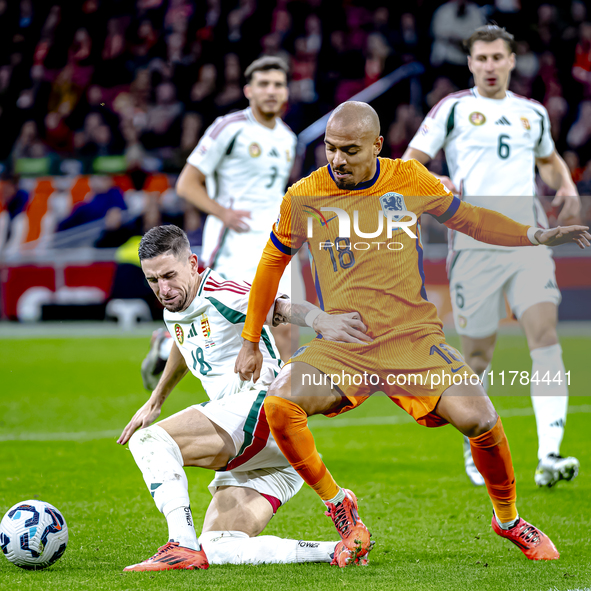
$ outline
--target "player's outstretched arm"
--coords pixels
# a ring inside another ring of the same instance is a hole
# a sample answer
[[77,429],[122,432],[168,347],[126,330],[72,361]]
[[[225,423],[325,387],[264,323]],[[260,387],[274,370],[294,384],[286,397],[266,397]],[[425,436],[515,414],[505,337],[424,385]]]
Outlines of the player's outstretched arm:
[[184,358],[174,342],[162,375],[156,388],[148,400],[135,414],[129,423],[124,429],[117,442],[122,445],[126,444],[137,429],[145,428],[154,422],[159,416],[164,402],[177,384],[186,374],[188,370]]
[[276,299],[273,320],[273,326],[283,323],[301,326],[309,326],[322,335],[324,339],[332,341],[356,343],[372,342],[371,338],[365,334],[368,328],[363,324],[359,312],[353,312],[342,314],[329,314],[308,302],[295,303],[288,299]]
[[[490,244],[505,246],[530,246],[534,244],[543,244],[550,246],[574,242],[581,248],[588,247],[591,236],[588,232],[589,228],[585,226],[576,226],[560,227],[549,230],[536,229],[519,223],[497,212],[462,202],[458,202],[456,212],[444,224],[450,228],[469,235],[477,240]],[[543,236],[544,243],[538,236]]]
[[535,238],[541,245],[552,246],[557,246],[563,244],[574,242],[582,249],[590,246],[591,236],[589,232],[589,227],[576,225],[572,226],[558,227],[546,230],[540,229],[535,232]]
[[449,227],[488,244],[497,244],[501,246],[528,246],[540,244],[547,246],[556,246],[573,242],[581,248],[587,248],[591,239],[588,226],[569,226],[554,228],[547,230],[525,226],[495,211],[460,201],[454,214],[444,224]]

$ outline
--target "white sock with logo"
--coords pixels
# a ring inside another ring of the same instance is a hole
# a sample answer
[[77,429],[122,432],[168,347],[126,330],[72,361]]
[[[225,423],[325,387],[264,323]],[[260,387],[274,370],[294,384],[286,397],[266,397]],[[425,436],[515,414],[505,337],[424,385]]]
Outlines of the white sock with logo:
[[[162,511],[167,520],[169,532],[169,540],[177,542],[182,546],[196,550],[200,549],[193,523],[191,509],[188,503],[167,512],[167,507]],[[183,498],[183,503],[186,501]]]
[[209,531],[201,535],[199,540],[210,564],[233,564],[237,565],[276,564],[284,564],[310,562],[330,562],[337,542],[325,542],[284,539],[274,536],[265,536],[249,537],[246,533],[238,531]]
[[561,442],[563,438],[568,406],[568,389],[562,357],[562,351],[559,343],[551,346],[535,349],[530,352],[532,363],[532,377],[537,376],[538,383],[531,382],[531,396],[536,420],[538,436],[538,459],[542,461],[549,453],[559,455]]
[[129,447],[159,510],[161,511],[167,520],[169,532],[169,539],[177,542],[182,546],[196,550],[200,549],[194,527],[190,506],[187,478],[183,468],[183,461],[180,449],[172,437],[158,425],[154,425],[138,431],[130,438]]

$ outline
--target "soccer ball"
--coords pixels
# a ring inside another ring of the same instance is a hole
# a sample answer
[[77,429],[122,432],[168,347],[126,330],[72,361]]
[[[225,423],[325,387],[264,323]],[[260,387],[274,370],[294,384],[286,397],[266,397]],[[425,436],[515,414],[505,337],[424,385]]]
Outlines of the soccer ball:
[[63,516],[53,505],[37,500],[28,500],[17,504],[10,508],[0,523],[0,547],[7,559],[17,566],[29,570],[44,569],[57,561],[65,552],[68,541],[68,529]]

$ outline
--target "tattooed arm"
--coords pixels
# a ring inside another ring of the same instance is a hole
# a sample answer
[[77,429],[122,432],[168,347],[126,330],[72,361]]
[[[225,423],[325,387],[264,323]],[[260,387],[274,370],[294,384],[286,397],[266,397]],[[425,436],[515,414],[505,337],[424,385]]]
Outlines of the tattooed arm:
[[282,324],[291,324],[299,326],[310,326],[325,339],[333,341],[362,343],[373,341],[365,334],[367,327],[362,323],[359,312],[351,312],[343,314],[328,314],[317,307],[307,302],[294,303],[290,299],[284,297],[276,299],[273,317],[273,327]]

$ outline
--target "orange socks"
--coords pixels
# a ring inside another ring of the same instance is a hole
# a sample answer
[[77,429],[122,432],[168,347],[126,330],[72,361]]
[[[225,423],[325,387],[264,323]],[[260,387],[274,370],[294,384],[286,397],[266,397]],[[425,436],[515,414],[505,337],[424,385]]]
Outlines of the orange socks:
[[322,500],[331,500],[339,493],[339,488],[321,459],[316,449],[313,436],[307,425],[307,415],[297,404],[276,396],[268,396],[264,402],[264,409],[271,432],[278,446],[290,463],[308,485],[315,490]]
[[[263,404],[269,426],[278,447],[308,485],[324,500],[332,499],[338,494],[339,488],[319,456],[315,446],[314,438],[307,425],[307,415],[298,405],[288,400],[274,396],[268,396]],[[508,523],[517,517],[516,503],[516,488],[513,467],[508,443],[500,418],[491,430],[475,438],[470,439],[473,458],[476,466],[484,478],[495,512],[501,522]]]
[[514,473],[509,446],[500,417],[494,427],[489,431],[477,437],[470,439],[472,455],[475,465],[483,477],[497,517],[503,523],[507,523],[517,518],[516,503],[516,487]]

